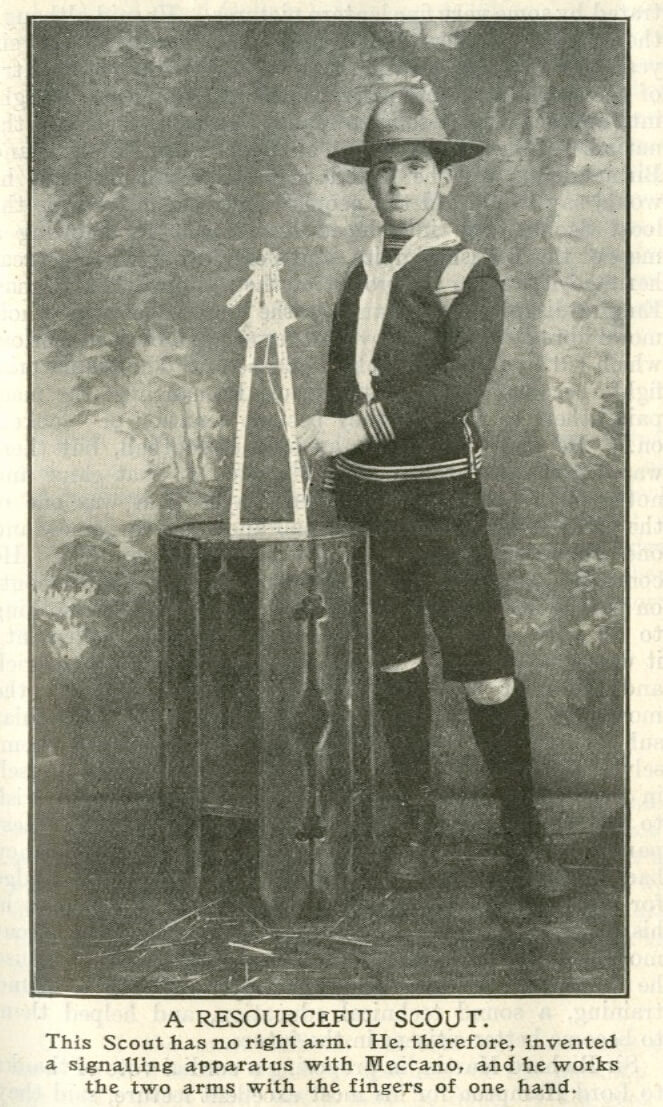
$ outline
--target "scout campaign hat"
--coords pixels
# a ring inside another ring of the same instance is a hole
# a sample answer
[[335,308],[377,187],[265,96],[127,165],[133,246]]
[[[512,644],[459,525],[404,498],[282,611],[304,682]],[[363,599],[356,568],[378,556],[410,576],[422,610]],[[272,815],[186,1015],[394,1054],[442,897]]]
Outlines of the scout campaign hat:
[[381,144],[399,142],[417,142],[427,145],[440,168],[471,159],[479,155],[486,149],[481,143],[449,139],[436,112],[437,105],[431,87],[421,79],[415,84],[400,88],[380,100],[372,111],[365,129],[363,144],[340,149],[329,154],[329,158],[342,164],[366,168],[370,167],[372,151]]

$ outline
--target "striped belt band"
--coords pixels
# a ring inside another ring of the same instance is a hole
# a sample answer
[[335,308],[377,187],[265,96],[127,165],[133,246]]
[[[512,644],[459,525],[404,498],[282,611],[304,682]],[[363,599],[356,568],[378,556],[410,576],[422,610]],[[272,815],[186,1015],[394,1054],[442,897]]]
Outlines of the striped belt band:
[[418,481],[472,475],[482,467],[482,450],[478,449],[473,457],[474,467],[467,456],[456,459],[419,465],[386,466],[368,465],[354,462],[342,455],[337,456],[334,460],[334,468],[338,471],[364,480],[384,482],[392,482],[417,480]]

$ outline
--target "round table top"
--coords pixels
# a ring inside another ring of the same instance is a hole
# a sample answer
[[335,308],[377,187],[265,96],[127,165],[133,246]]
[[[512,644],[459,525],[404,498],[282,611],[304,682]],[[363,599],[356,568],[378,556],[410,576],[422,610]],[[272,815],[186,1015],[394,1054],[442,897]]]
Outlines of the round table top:
[[237,539],[230,539],[228,521],[220,520],[196,520],[164,528],[160,534],[165,537],[175,538],[202,543],[231,543],[238,546],[251,546],[276,542],[306,542],[331,541],[338,539],[363,536],[365,532],[361,528],[345,523],[338,523],[331,526],[309,526],[307,536],[277,531],[260,533],[255,536],[247,535]]

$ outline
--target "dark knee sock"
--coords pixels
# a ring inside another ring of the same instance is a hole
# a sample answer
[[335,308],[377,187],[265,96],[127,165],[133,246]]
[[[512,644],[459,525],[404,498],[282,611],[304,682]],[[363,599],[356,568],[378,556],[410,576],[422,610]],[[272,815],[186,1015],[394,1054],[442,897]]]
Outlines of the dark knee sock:
[[403,797],[412,796],[423,787],[430,784],[431,775],[430,754],[430,734],[431,712],[427,665],[423,660],[416,668],[403,672],[379,672],[377,682],[377,697],[383,731],[389,752],[397,788]]
[[467,698],[469,717],[473,735],[489,774],[495,794],[501,806],[502,824],[509,845],[515,840],[533,842],[541,837],[541,826],[534,803],[533,790],[529,715],[525,690],[522,682],[516,679],[514,691],[507,701],[493,705],[484,705]]

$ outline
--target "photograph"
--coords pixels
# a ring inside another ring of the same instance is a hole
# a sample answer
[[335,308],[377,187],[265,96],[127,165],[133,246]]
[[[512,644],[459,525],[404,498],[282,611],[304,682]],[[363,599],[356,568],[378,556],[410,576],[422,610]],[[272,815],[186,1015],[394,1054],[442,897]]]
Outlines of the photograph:
[[28,20],[31,577],[30,940],[32,997],[623,997],[628,995],[627,476],[628,383],[629,19],[617,18],[128,17],[32,15]]

